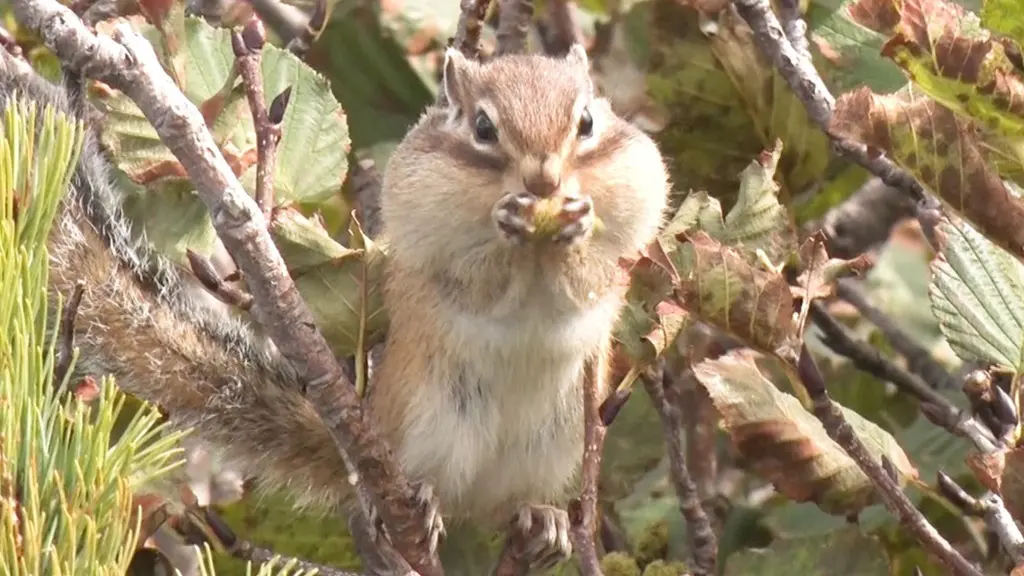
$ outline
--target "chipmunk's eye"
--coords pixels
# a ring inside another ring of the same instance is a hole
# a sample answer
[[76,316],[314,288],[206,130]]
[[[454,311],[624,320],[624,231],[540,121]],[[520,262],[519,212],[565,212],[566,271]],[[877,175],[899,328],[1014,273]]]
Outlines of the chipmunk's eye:
[[593,120],[592,116],[587,108],[584,108],[580,117],[577,134],[581,138],[586,138],[591,136],[593,132]]
[[475,138],[482,143],[495,143],[498,139],[498,133],[496,128],[485,112],[481,110],[477,112],[475,119]]

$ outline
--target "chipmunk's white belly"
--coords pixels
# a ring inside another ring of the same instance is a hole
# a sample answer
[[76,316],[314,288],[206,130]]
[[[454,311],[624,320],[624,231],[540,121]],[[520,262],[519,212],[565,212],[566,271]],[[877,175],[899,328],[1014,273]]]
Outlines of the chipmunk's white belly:
[[580,387],[586,358],[597,351],[618,313],[615,300],[597,301],[584,310],[522,309],[486,316],[461,316],[449,327],[447,349],[460,351],[455,361],[430,377],[448,373],[449,395],[425,392],[436,387],[416,387],[422,396],[413,401],[433,408],[417,412],[423,418],[407,427],[410,450],[401,450],[406,469],[433,482],[447,515],[506,513],[509,506],[549,501],[559,497],[572,479],[581,459],[583,430]]

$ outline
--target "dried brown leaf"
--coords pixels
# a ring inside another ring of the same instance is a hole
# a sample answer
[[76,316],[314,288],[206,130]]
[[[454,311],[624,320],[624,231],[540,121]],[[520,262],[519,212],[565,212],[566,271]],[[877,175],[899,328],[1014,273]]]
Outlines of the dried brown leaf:
[[1019,257],[1024,255],[1024,201],[1013,196],[990,162],[977,125],[936,102],[918,95],[876,95],[867,88],[862,88],[839,97],[829,130],[840,137],[858,140],[885,152],[940,197],[945,204],[962,215],[995,243]]
[[[854,514],[877,501],[877,492],[869,479],[839,445],[831,439],[818,419],[803,408],[796,398],[781,391],[761,373],[752,350],[742,349],[700,364],[694,370],[698,379],[707,390],[735,446],[759,474],[770,481],[782,494],[798,502],[813,501],[824,511],[837,515]],[[895,439],[885,431],[853,411],[843,408],[844,416],[875,458],[887,457],[894,465],[900,485],[918,477],[918,472]]]

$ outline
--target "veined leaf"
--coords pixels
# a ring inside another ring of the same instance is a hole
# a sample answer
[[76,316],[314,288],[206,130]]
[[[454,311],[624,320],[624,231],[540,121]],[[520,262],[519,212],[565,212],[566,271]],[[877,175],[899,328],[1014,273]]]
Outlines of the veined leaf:
[[992,166],[988,149],[984,146],[978,125],[967,118],[956,114],[932,100],[914,92],[880,96],[865,88],[844,95],[838,100],[830,129],[837,135],[858,140],[884,151],[934,192],[950,207],[961,214],[993,241],[1015,254],[1024,257],[1024,201],[1009,193],[1007,186]]
[[673,180],[706,192],[728,206],[732,204],[736,193],[737,174],[756,156],[780,139],[786,143],[786,149],[780,160],[779,179],[785,197],[821,178],[828,163],[828,140],[807,116],[806,110],[770,64],[764,60],[752,42],[753,34],[739,16],[730,11],[722,11],[717,17],[715,34],[707,35],[702,31],[697,11],[670,0],[657,0],[650,3],[638,3],[632,11],[652,11],[648,18],[649,51],[647,88],[652,100],[668,112],[668,124],[659,134],[659,141],[666,155],[672,158]]
[[1024,265],[990,242],[965,222],[943,222],[939,229],[945,237],[945,249],[932,263],[932,283],[929,290],[933,311],[948,342],[962,359],[996,363],[1015,372],[1024,369]]
[[767,270],[751,261],[737,249],[725,247],[702,232],[679,239],[684,243],[669,253],[673,264],[679,272],[674,295],[682,307],[704,321],[730,333],[756,348],[769,353],[774,353],[791,344],[796,336],[793,300],[789,286],[781,273]]
[[806,576],[824,576],[838,574],[865,576],[886,576],[890,574],[889,563],[885,549],[876,538],[863,534],[856,525],[822,535],[776,540],[765,551],[742,551],[731,556],[723,572],[727,576],[744,576],[756,574],[766,576],[798,574]]
[[986,126],[1006,134],[1024,135],[1024,77],[1013,63],[1002,43],[992,38],[991,33],[980,26],[977,17],[953,3],[941,0],[857,0],[856,9],[864,13],[885,14],[879,22],[891,23],[893,12],[898,16],[891,35],[881,52],[895,61],[913,80],[915,85],[948,108],[981,120]]
[[[273,99],[290,86],[293,90],[283,121],[273,182],[276,204],[321,202],[337,192],[344,181],[350,144],[345,115],[331,93],[327,80],[287,51],[268,44],[264,47],[261,60],[265,104],[269,106]],[[185,37],[181,52],[189,60],[180,86],[190,100],[212,117],[212,132],[222,151],[241,177],[243,186],[252,194],[255,187],[255,157],[256,137],[248,104],[238,81],[225,93],[225,84],[234,77],[234,61],[229,30],[212,27],[200,18],[188,18],[185,22]],[[184,170],[158,137],[141,112],[124,94],[119,93],[103,102],[108,119],[104,133],[104,144],[111,149],[119,167],[140,185],[162,178],[187,180]]]
[[[351,232],[353,236],[353,249],[344,248],[332,240],[325,230],[294,210],[284,209],[275,216],[270,227],[271,236],[279,247],[295,283],[336,355],[347,356],[355,353],[361,343],[365,350],[382,339],[387,327],[387,315],[383,305],[380,289],[386,256],[383,246],[370,240],[353,224]],[[366,330],[361,342],[359,330]]]
[[[813,501],[823,510],[834,515],[849,515],[877,502],[877,493],[869,479],[839,445],[831,439],[818,419],[804,409],[798,399],[781,391],[761,373],[750,350],[738,350],[716,359],[703,362],[694,369],[697,378],[707,390],[735,446],[761,475],[772,482],[778,491],[796,502]],[[918,474],[899,444],[890,434],[851,410],[843,408],[844,416],[875,458],[887,457],[896,469],[901,487]]]
[[740,247],[751,254],[760,249],[773,261],[785,259],[796,247],[795,233],[789,213],[778,201],[779,186],[774,179],[783,147],[781,141],[776,141],[773,150],[762,152],[755,161],[750,162],[740,175],[739,191],[734,207],[723,217],[721,205],[718,200],[701,191],[692,193],[686,198],[671,221],[662,233],[662,237],[673,237],[680,233],[701,230],[723,244]]
[[887,92],[895,90],[906,84],[907,79],[896,65],[889,60],[878,58],[878,54],[887,37],[874,28],[859,21],[851,10],[856,0],[812,0],[809,4],[806,15],[810,45],[815,58],[815,66],[835,93],[842,93],[864,85],[878,92]]
[[671,222],[636,261],[620,263],[630,276],[630,287],[626,296],[627,303],[616,327],[616,339],[633,359],[642,365],[655,360],[695,318],[715,325],[768,352],[790,343],[796,330],[792,317],[793,303],[788,285],[780,274],[766,270],[756,254],[759,249],[768,259],[783,261],[795,249],[795,236],[789,214],[777,199],[778,186],[773,178],[783,149],[777,140],[774,150],[763,152],[743,170],[736,205],[723,217],[720,201],[702,192],[691,193],[679,208]]

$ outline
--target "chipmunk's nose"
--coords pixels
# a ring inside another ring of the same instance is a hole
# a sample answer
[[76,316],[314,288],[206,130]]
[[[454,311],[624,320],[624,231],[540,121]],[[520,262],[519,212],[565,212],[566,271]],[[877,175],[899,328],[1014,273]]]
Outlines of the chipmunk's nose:
[[561,162],[557,155],[549,154],[541,159],[535,159],[531,162],[527,162],[523,168],[523,181],[525,189],[531,194],[538,197],[550,197],[559,189],[561,182]]

